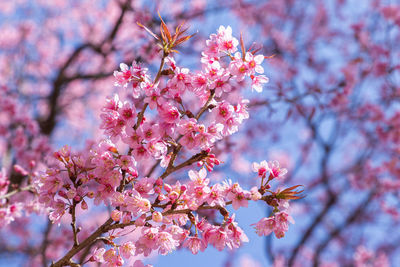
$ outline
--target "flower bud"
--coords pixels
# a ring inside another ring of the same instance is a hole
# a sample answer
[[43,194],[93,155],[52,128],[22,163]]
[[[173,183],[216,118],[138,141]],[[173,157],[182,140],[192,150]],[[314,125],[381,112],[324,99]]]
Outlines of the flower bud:
[[132,215],[130,213],[126,213],[126,211],[123,215],[122,222],[125,224],[129,223],[132,219]]
[[116,209],[112,211],[111,214],[111,218],[116,222],[120,221],[122,214],[122,212],[118,210],[117,211]]
[[163,184],[163,180],[160,178],[158,178],[155,183],[157,186],[162,186]]
[[160,212],[156,211],[154,212],[153,212],[152,216],[152,220],[155,222],[162,222],[163,216]]
[[81,207],[83,210],[87,210],[88,208],[88,206],[85,200],[84,199],[81,203]]
[[181,193],[185,192],[187,190],[187,186],[185,185],[181,185],[180,189]]
[[32,159],[29,163],[30,168],[33,169],[36,165],[36,161],[33,160]]
[[164,187],[165,191],[169,193],[169,191],[170,193],[172,189],[170,185],[166,184],[164,184]]

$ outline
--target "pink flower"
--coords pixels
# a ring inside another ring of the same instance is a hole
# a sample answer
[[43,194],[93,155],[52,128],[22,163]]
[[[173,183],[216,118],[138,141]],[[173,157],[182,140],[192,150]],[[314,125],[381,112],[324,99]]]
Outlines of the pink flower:
[[252,89],[253,91],[253,89],[260,93],[263,89],[263,84],[268,83],[269,79],[264,75],[260,75],[256,76],[251,76],[252,82],[252,86],[251,84]]
[[270,169],[270,173],[271,177],[281,179],[284,177],[287,172],[287,169],[283,168],[282,170],[280,167],[280,165],[278,161],[270,161],[269,164]]
[[163,216],[161,213],[162,212],[156,211],[152,213],[152,220],[155,222],[162,222]]
[[210,180],[208,179],[206,179],[207,173],[208,172],[204,169],[206,168],[201,168],[199,172],[191,170],[188,173],[190,179],[193,183],[194,185],[199,186],[204,186],[208,185]]
[[133,265],[132,267],[153,267],[153,265],[148,264],[146,265],[145,266],[141,260],[136,260]]
[[122,102],[119,99],[119,95],[117,94],[115,94],[113,98],[109,97],[106,98],[106,103],[103,107],[102,110],[103,112],[112,111],[116,111],[122,106]]
[[192,149],[198,146],[198,141],[195,137],[195,136],[194,132],[190,132],[186,134],[185,134],[181,140],[180,139],[180,144],[188,149]]
[[253,162],[255,163],[252,164],[252,168],[254,172],[257,172],[259,177],[266,177],[267,173],[268,175],[270,171],[267,161],[266,162],[265,160],[260,163]]
[[257,187],[253,187],[253,189],[252,187],[250,191],[251,195],[251,200],[256,201],[262,198],[262,196],[259,192]]
[[122,212],[116,209],[111,212],[111,218],[114,220],[112,221],[119,222],[122,216]]
[[136,110],[134,106],[132,108],[131,105],[130,106],[129,102],[125,102],[121,108],[118,111],[120,115],[120,118],[125,121],[125,125],[129,126],[127,127],[132,127],[135,125],[136,121]]
[[183,93],[190,84],[191,82],[191,77],[189,74],[189,69],[176,67],[174,77],[168,81],[168,87],[173,88],[171,89],[176,90],[180,93]]
[[259,236],[268,235],[274,232],[276,237],[278,238],[282,238],[288,230],[289,226],[289,222],[293,224],[294,224],[294,221],[292,217],[287,213],[282,211],[277,213],[273,216],[266,218],[262,218],[259,222],[255,224],[256,232]]
[[254,76],[255,72],[262,74],[264,73],[264,70],[262,66],[260,66],[264,59],[264,57],[263,55],[259,55],[255,56],[251,53],[246,51],[245,60],[247,63],[250,71],[249,74]]
[[147,122],[145,122],[139,127],[138,132],[138,133],[144,140],[149,141],[153,141],[157,140],[161,138],[161,132],[158,124],[151,124]]
[[215,94],[218,98],[219,97],[221,96],[223,92],[230,92],[232,88],[228,81],[229,81],[229,75],[222,75],[224,76],[220,76],[210,84],[210,89],[215,89]]
[[236,210],[240,208],[241,207],[248,207],[248,198],[250,198],[250,192],[243,190],[238,183],[235,183],[231,186],[230,190],[227,195],[226,194],[227,199],[232,201],[232,207]]
[[205,67],[205,78],[206,78],[212,81],[215,80],[219,77],[224,76],[224,69],[223,69],[218,61],[211,61],[213,62],[209,62]]
[[141,196],[146,198],[155,193],[153,187],[154,189],[155,178],[151,178],[145,177],[143,178],[142,178],[136,182],[134,187],[136,191],[140,193]]
[[195,92],[202,93],[207,90],[208,82],[207,77],[203,74],[196,74],[192,79],[193,86],[192,89]]
[[260,221],[252,225],[255,225],[256,233],[260,236],[266,236],[270,234],[274,231],[276,226],[276,222],[274,217],[269,217],[267,218],[262,218]]
[[152,227],[143,227],[142,229],[142,233],[139,239],[136,244],[136,254],[138,254],[143,253],[145,257],[149,255],[152,251],[158,248],[158,228]]
[[104,260],[103,256],[105,252],[105,248],[96,248],[92,254],[91,259],[90,257],[90,261],[103,262],[104,262]]
[[223,195],[223,190],[221,185],[220,184],[216,184],[212,186],[211,190],[206,199],[207,203],[211,206],[215,206],[217,205],[221,206],[225,206],[225,203]]
[[218,227],[209,225],[211,226],[205,231],[203,235],[206,241],[210,244],[214,246],[217,250],[222,251],[225,247],[228,241],[229,241],[227,233],[223,227]]
[[239,43],[237,39],[233,37],[232,36],[232,28],[229,26],[225,28],[224,26],[220,26],[218,30],[218,40],[217,38],[218,47],[221,51],[225,51],[231,54],[235,52]]
[[144,103],[148,103],[150,108],[150,109],[154,109],[158,106],[162,104],[163,100],[163,99],[160,95],[160,93],[158,89],[155,89],[149,94],[147,96],[144,100]]
[[226,221],[226,225],[225,228],[227,231],[229,239],[229,241],[226,245],[231,249],[240,247],[243,242],[249,242],[249,240],[245,233],[243,231],[238,225],[238,223],[234,221],[235,219],[235,214],[234,214]]
[[127,258],[131,258],[129,257],[134,256],[135,252],[135,246],[133,242],[129,241],[127,242],[126,242],[122,245],[120,247],[119,251],[122,257]]
[[8,177],[7,177],[5,168],[1,168],[0,173],[0,195],[7,193],[8,189],[9,182]]
[[182,135],[188,134],[186,133],[191,133],[196,130],[197,122],[194,118],[190,118],[192,119],[183,119],[179,122],[177,130]]
[[112,248],[108,250],[103,254],[104,261],[111,266],[122,266],[124,262],[121,256],[117,254],[116,250],[113,248]]
[[140,142],[141,144],[142,139],[141,135],[131,127],[127,127],[129,128],[126,128],[126,134],[122,135],[122,141],[127,144],[131,147],[134,147],[139,145]]
[[159,113],[162,119],[166,122],[171,124],[173,123],[177,123],[179,120],[180,114],[177,108],[174,106],[170,104],[166,104],[159,109]]
[[120,66],[121,71],[114,71],[114,76],[116,80],[115,85],[116,86],[120,86],[127,87],[132,75],[131,70],[125,63],[121,63]]
[[157,237],[157,240],[159,248],[159,250],[158,250],[161,255],[165,255],[171,252],[176,249],[179,245],[179,241],[174,239],[172,235],[168,232],[164,231],[159,233]]
[[203,251],[202,252],[207,248],[207,243],[202,239],[196,236],[191,236],[186,239],[183,245],[183,246],[188,248],[192,253],[192,254],[196,255],[199,251]]
[[227,102],[225,101],[221,101],[223,102],[219,103],[217,108],[215,109],[216,119],[217,122],[225,123],[232,115],[234,111],[234,107]]

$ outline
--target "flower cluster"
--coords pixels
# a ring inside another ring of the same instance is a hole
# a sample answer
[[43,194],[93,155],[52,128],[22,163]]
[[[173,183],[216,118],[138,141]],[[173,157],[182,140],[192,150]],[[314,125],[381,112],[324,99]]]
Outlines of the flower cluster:
[[[194,254],[204,250],[210,245],[219,250],[236,248],[249,239],[235,220],[235,214],[228,211],[230,205],[235,210],[248,206],[249,201],[261,201],[271,206],[274,213],[273,222],[261,220],[256,226],[257,232],[263,234],[274,231],[280,239],[288,229],[288,221],[292,221],[287,209],[289,199],[297,199],[300,192],[292,191],[293,187],[282,191],[271,192],[269,182],[274,178],[282,178],[286,172],[277,162],[254,164],[254,168],[261,179],[261,186],[245,190],[236,182],[228,181],[212,184],[207,175],[221,162],[213,152],[215,143],[236,132],[244,120],[248,118],[247,100],[239,98],[233,100],[227,96],[232,91],[240,91],[239,83],[246,77],[256,79],[256,73],[264,73],[260,65],[264,57],[245,50],[242,39],[242,53],[237,52],[238,40],[233,37],[231,27],[220,27],[217,34],[211,36],[206,49],[202,54],[203,71],[192,73],[189,69],[178,66],[171,54],[178,41],[171,37],[166,26],[162,25],[162,37],[152,36],[161,41],[163,52],[160,68],[154,80],[146,69],[134,62],[131,67],[121,63],[121,71],[114,72],[116,86],[131,88],[133,99],[143,99],[142,107],[136,105],[130,100],[122,100],[118,94],[106,100],[102,110],[100,127],[108,138],[80,153],[73,153],[67,145],[53,155],[60,162],[58,167],[50,169],[35,182],[40,201],[49,211],[49,217],[54,222],[60,222],[62,218],[71,215],[71,224],[74,237],[74,247],[80,248],[77,209],[92,210],[94,205],[106,205],[111,209],[110,218],[95,235],[107,245],[92,252],[89,261],[99,262],[111,266],[121,266],[125,260],[138,255],[148,256],[155,251],[164,256],[182,246],[187,248]],[[166,182],[166,176],[196,163],[200,170],[190,169],[187,180]],[[138,238],[123,241],[123,233],[117,234],[113,229],[124,229],[140,233]],[[212,211],[221,213],[222,222],[207,216],[203,211]],[[165,169],[157,176],[143,170],[154,169],[160,166]],[[183,153],[192,156],[182,158]]]
[[[30,182],[36,174],[37,166],[41,164],[44,156],[51,151],[48,138],[40,134],[39,124],[30,116],[28,110],[18,102],[14,93],[6,86],[0,86],[0,162],[3,164],[0,169],[0,226],[4,226],[22,216],[23,212],[38,212],[40,208],[37,205],[35,196],[27,191],[32,189]],[[14,159],[13,164],[7,164],[7,156],[2,157],[11,146]],[[17,197],[16,193],[22,191]],[[28,181],[23,180],[28,177]]]

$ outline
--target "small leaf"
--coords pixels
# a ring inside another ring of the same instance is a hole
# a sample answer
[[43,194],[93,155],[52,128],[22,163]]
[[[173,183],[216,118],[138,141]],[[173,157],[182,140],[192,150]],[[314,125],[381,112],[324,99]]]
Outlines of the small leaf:
[[275,57],[275,54],[274,54],[270,56],[264,56],[264,59],[270,59]]
[[197,34],[197,32],[191,35],[186,36],[181,38],[176,41],[175,46],[187,41],[188,40]]
[[245,61],[245,52],[246,54],[245,49],[243,38],[242,32],[240,35],[240,43],[242,54],[242,60]]
[[[161,20],[160,30],[162,35],[163,35],[163,39],[166,41],[168,40],[168,44],[169,43],[171,43],[172,38],[167,26],[163,20],[159,12],[158,13],[158,14]],[[165,40],[165,36],[167,39],[167,40]]]
[[149,29],[145,26],[138,22],[137,21],[137,25],[143,28],[144,29],[157,40],[159,41],[160,40],[158,36],[155,34]]

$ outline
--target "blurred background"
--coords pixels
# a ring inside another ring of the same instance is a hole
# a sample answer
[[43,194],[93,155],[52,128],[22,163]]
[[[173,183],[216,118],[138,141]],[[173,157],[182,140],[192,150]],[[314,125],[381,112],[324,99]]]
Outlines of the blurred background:
[[[10,169],[15,162],[29,169],[29,159],[38,161],[38,170],[45,165],[45,156],[67,144],[76,149],[83,149],[87,143],[102,137],[103,131],[99,129],[99,117],[105,98],[122,89],[114,87],[113,71],[123,62],[129,64],[135,60],[156,72],[159,62],[158,47],[145,31],[136,25],[137,21],[158,33],[160,22],[157,10],[171,28],[186,20],[189,34],[199,31],[197,35],[182,46],[176,58],[178,64],[194,70],[201,68],[200,54],[209,35],[216,32],[220,25],[231,26],[236,39],[242,32],[247,49],[254,43],[268,59],[262,64],[270,80],[261,94],[251,93],[250,86],[245,96],[249,99],[250,117],[239,132],[216,146],[218,157],[225,163],[216,168],[212,176],[215,180],[228,178],[252,186],[256,184],[250,167],[253,161],[277,160],[289,171],[281,186],[304,185],[307,197],[291,202],[291,213],[296,222],[282,240],[274,236],[258,237],[250,225],[271,212],[263,206],[251,205],[249,209],[240,210],[236,217],[251,241],[238,250],[219,252],[212,248],[195,256],[183,248],[167,256],[155,256],[145,261],[160,266],[400,266],[400,163],[400,2],[387,0],[314,0],[218,1],[196,0],[192,1],[80,0],[13,0],[0,2],[0,143],[0,168]],[[29,266],[40,261],[40,254],[50,262],[64,233],[61,227],[49,224],[44,216],[33,215],[29,217],[23,216],[0,230],[0,265],[5,266]],[[5,114],[11,100],[18,122]],[[12,183],[23,184],[22,177],[13,171]]]

